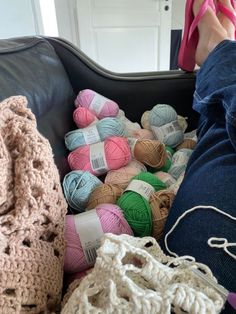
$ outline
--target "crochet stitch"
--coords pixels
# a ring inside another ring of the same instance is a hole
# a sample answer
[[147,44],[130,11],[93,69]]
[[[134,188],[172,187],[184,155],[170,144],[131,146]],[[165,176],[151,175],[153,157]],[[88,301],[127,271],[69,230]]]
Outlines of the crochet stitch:
[[22,96],[13,96],[0,103],[0,216],[0,312],[9,314],[14,313],[51,313],[55,311],[61,299],[61,294],[63,271],[64,243],[64,222],[67,206],[62,193],[58,171],[54,163],[52,152],[49,142],[37,131],[36,120],[30,109],[27,108],[27,99]]
[[216,281],[208,267],[202,264],[186,262],[185,258],[173,258],[165,255],[160,248],[155,239],[150,237],[140,238],[136,238],[126,235],[118,235],[106,234],[103,238],[101,247],[98,251],[98,255],[95,266],[91,273],[83,279],[80,285],[74,292],[62,310],[62,314],[96,314],[100,313],[107,314],[116,313],[121,314],[125,313],[129,314],[134,313],[138,314],[151,313],[168,314],[172,311],[175,313],[203,313],[201,314],[220,313],[225,301],[216,291],[202,282],[200,278],[196,276],[192,270],[198,268],[203,269],[207,276]]

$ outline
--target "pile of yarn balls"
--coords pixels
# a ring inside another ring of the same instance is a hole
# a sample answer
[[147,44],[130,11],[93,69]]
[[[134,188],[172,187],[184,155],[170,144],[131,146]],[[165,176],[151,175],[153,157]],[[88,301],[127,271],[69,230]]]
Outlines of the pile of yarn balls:
[[[65,135],[65,144],[69,151],[68,162],[72,171],[65,175],[63,182],[64,195],[68,203],[68,212],[65,230],[66,248],[64,269],[66,273],[74,275],[90,268],[95,261],[91,265],[87,259],[80,235],[76,227],[75,218],[83,220],[86,215],[91,214],[100,222],[100,228],[103,233],[126,234],[142,237],[147,236],[155,236],[158,241],[163,230],[169,209],[183,179],[186,167],[197,141],[195,132],[185,133],[188,126],[185,118],[178,115],[172,106],[165,104],[157,104],[149,111],[144,112],[141,119],[141,125],[128,119],[115,101],[109,99],[92,90],[87,89],[79,92],[75,102],[73,117],[77,129],[72,130]],[[88,222],[87,229],[92,234],[93,229]],[[165,208],[165,215],[162,213]]]

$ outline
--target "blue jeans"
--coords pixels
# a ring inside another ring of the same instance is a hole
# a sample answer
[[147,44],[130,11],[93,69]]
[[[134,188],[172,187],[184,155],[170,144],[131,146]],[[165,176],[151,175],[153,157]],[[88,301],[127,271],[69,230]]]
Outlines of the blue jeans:
[[[186,172],[185,178],[180,188],[170,212],[165,229],[165,234],[169,231],[179,216],[189,209],[197,205],[212,205],[236,217],[236,42],[225,40],[214,49],[197,73],[196,86],[193,107],[201,116],[198,131],[198,144],[190,159]],[[195,257],[197,261],[208,265],[219,282],[228,290],[236,292],[236,261],[221,249],[208,247],[207,241],[210,237],[227,238],[229,243],[236,242],[236,222],[211,210],[201,209],[186,216],[168,238],[168,247],[179,255],[190,255]],[[221,313],[236,313],[227,304],[225,310]],[[230,248],[231,253],[236,254],[236,248]]]

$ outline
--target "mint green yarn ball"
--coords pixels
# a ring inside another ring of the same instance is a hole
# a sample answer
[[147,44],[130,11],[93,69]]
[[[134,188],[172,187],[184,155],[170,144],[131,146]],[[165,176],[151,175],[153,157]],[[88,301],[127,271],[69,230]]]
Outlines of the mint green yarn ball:
[[80,170],[74,170],[76,171],[72,171],[65,175],[62,185],[63,185],[63,189],[65,197],[70,207],[74,209],[78,212],[82,212],[85,211],[86,206],[88,202],[90,195],[95,188],[102,184],[102,182],[95,176],[89,172]]
[[[150,205],[148,201],[142,196],[136,192],[132,191],[125,191],[122,196],[118,199],[117,204],[123,211],[124,215],[126,219],[133,231],[135,236],[143,237],[146,236],[150,236],[152,233],[152,214]],[[154,189],[156,191],[162,190],[167,188],[165,183],[160,180],[154,175],[148,172],[142,172],[136,176],[131,179],[134,180],[140,180],[145,182],[151,185]]]
[[155,137],[166,145],[173,147],[175,147],[183,142],[184,137],[184,133],[180,126],[178,122],[178,116],[174,108],[169,105],[165,104],[159,104],[154,106],[150,112],[149,116],[149,120],[150,126],[153,132]]
[[[123,137],[125,134],[125,127],[123,122],[116,118],[107,117],[100,120],[96,123],[96,125],[85,127],[87,128],[78,129],[68,132],[65,136],[65,144],[68,150],[72,151],[79,147],[83,146],[87,144],[92,144],[100,141],[104,141],[106,138],[114,136],[118,136]],[[100,137],[93,136],[89,143],[86,142],[86,139],[84,134],[90,130],[92,129],[90,128],[97,128],[97,132],[99,136]]]

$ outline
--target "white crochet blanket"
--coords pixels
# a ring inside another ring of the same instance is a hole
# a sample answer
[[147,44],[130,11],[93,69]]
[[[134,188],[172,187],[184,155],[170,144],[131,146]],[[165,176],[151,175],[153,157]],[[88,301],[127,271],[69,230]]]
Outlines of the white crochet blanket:
[[204,265],[187,263],[184,259],[166,256],[162,251],[154,239],[150,237],[140,238],[136,238],[126,235],[117,236],[110,234],[106,234],[103,239],[93,271],[83,279],[80,285],[73,293],[63,309],[62,314],[88,313],[95,314],[109,314],[113,313],[122,314],[157,313],[162,314],[173,313],[190,313],[197,314],[220,313],[224,303],[223,298],[214,290],[208,286],[198,277],[194,273],[191,269],[199,267],[205,271],[209,277],[216,281],[208,267]]

